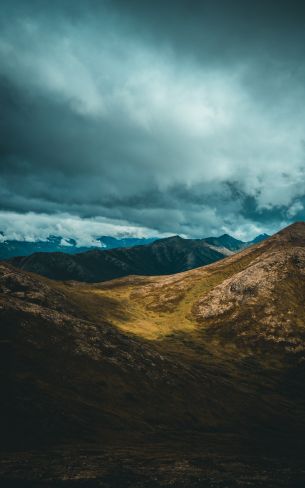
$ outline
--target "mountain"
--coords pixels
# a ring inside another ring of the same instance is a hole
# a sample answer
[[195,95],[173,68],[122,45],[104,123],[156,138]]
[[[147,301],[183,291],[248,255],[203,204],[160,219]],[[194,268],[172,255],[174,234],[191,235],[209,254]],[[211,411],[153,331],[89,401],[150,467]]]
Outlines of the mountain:
[[265,233],[264,233],[259,235],[251,241],[248,242],[249,246],[250,245],[261,242],[265,240],[271,236]]
[[[150,244],[158,239],[155,237],[146,238],[126,237],[118,238],[110,236],[102,236],[95,239],[90,246],[81,246],[75,239],[69,238],[67,239],[60,236],[51,235],[45,240],[30,241],[22,240],[8,240],[0,230],[0,260],[8,259],[13,257],[22,256],[28,256],[35,253],[42,252],[62,252],[68,254],[76,254],[95,249],[105,250],[130,247]],[[204,239],[203,240],[210,244],[221,248],[225,248],[232,251],[237,251],[254,243],[258,242],[258,240],[267,238],[268,234],[263,234],[250,242],[239,241],[228,235],[226,234],[217,238],[213,237]]]
[[146,238],[124,237],[126,238],[117,238],[109,236],[103,236],[95,239],[101,243],[102,248],[107,249],[126,248],[134,246],[144,245],[149,244],[157,240],[157,238],[156,237]]
[[[131,276],[96,284],[53,281],[15,268],[7,263],[0,263],[1,393],[1,446],[5,450],[0,467],[1,479],[21,481],[19,486],[65,486],[140,487],[191,486],[196,488],[218,486],[292,487],[305,486],[303,461],[305,424],[305,321],[304,306],[305,284],[305,223],[300,221],[270,238],[210,265],[170,276]],[[180,239],[175,237],[175,242],[179,247]]]
[[36,253],[28,257],[15,257],[10,260],[11,264],[24,270],[34,272],[53,279],[62,280],[73,280],[89,282],[99,282],[129,275],[160,275],[177,273],[212,263],[221,259],[248,245],[229,236],[225,235],[218,238],[198,239],[183,239],[179,235],[157,240],[148,245],[108,250],[93,250],[83,253],[72,255],[61,253],[51,253],[47,255],[42,253]]
[[[235,238],[227,234],[223,234],[222,236],[218,237],[209,237],[204,239],[205,242],[214,246],[218,247],[222,247],[234,252],[245,248],[248,244]],[[250,246],[253,242],[249,243]]]
[[246,241],[246,242],[236,239],[228,234],[224,234],[219,237],[210,237],[203,239],[207,243],[215,246],[220,248],[222,247],[227,249],[233,252],[237,252],[261,241],[265,240],[271,236],[265,233],[259,235],[251,241]]
[[117,238],[109,236],[104,236],[97,238],[95,243],[90,246],[79,246],[75,239],[64,239],[63,237],[51,235],[44,241],[9,240],[5,239],[2,232],[2,237],[3,241],[0,240],[0,259],[8,259],[17,256],[27,256],[37,252],[63,252],[69,254],[74,254],[87,251],[91,249],[111,249],[125,247],[130,247],[136,245],[144,245],[155,241],[157,238],[135,238],[131,237],[121,238]]

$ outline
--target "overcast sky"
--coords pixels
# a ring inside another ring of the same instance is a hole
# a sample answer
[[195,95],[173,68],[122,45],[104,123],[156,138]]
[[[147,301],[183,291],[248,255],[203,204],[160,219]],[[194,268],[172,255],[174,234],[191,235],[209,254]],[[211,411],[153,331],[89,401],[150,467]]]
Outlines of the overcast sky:
[[191,237],[203,237],[227,232],[247,240],[262,232],[271,233],[293,221],[305,218],[305,9],[303,1],[226,1],[64,0],[1,0],[0,28],[0,227],[8,237],[45,238],[48,233],[66,233],[86,240],[105,233],[113,235],[156,235],[179,234]]

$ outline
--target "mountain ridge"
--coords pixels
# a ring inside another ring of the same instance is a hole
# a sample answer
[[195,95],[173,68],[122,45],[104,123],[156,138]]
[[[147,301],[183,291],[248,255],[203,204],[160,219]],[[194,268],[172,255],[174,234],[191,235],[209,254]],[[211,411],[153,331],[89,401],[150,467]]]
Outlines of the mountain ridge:
[[134,237],[117,238],[109,236],[103,236],[96,238],[95,243],[93,241],[92,245],[79,245],[75,239],[71,238],[64,238],[60,236],[50,235],[47,239],[43,240],[30,241],[26,240],[16,240],[5,239],[4,235],[0,231],[0,238],[2,234],[2,242],[0,239],[0,259],[9,259],[18,256],[27,256],[37,252],[64,252],[70,254],[74,254],[87,251],[93,249],[112,249],[124,247],[128,248],[137,245],[144,245],[153,242],[157,239],[153,237],[149,238],[132,238]]
[[16,257],[9,260],[12,264],[25,270],[38,273],[50,278],[60,280],[72,280],[92,282],[99,282],[134,274],[141,275],[158,275],[171,274],[191,269],[217,261],[235,252],[245,248],[248,244],[237,240],[230,236],[225,235],[218,238],[196,239],[186,239],[179,236],[173,236],[156,240],[152,243],[141,246],[109,250],[94,249],[81,253],[70,255],[63,253],[49,253],[45,255],[41,253],[35,253],[27,257]]
[[[140,245],[147,245],[159,240],[163,240],[168,238],[147,237],[149,238],[123,237],[102,236],[96,238],[94,242],[90,245],[80,245],[75,238],[65,238],[55,235],[49,235],[47,239],[43,240],[18,240],[6,239],[3,232],[0,231],[0,260],[21,256],[28,256],[37,252],[62,252],[70,254],[77,254],[81,252],[86,252],[95,249],[105,250],[121,248],[127,248]],[[213,240],[216,246],[225,247],[221,239],[229,235],[225,234],[221,237],[211,237],[200,239],[208,242]],[[262,236],[258,236],[252,241],[246,242],[235,240],[240,249],[255,242]],[[261,237],[266,238],[266,233]],[[233,241],[233,237],[229,236]],[[231,250],[237,250],[237,248]]]

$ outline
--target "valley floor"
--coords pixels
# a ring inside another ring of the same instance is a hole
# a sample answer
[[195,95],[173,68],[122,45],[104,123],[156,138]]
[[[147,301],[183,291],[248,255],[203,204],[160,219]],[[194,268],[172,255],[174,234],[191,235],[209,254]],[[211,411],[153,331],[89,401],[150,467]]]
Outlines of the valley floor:
[[129,447],[122,443],[106,447],[91,445],[58,447],[47,450],[28,450],[24,452],[6,452],[1,454],[0,477],[4,487],[30,488],[71,488],[91,487],[110,488],[160,488],[164,487],[181,488],[244,488],[248,487],[259,488],[300,488],[305,486],[305,466],[302,447],[290,445],[288,441],[279,438],[275,445],[268,445],[268,439],[264,442],[257,441],[250,444],[229,434],[208,434],[199,438],[184,439],[183,441],[140,443]]

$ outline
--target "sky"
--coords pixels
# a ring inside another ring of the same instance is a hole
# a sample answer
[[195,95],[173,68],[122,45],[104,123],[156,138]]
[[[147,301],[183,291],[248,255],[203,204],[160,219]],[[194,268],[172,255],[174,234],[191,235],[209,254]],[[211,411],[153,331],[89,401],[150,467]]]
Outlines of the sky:
[[83,244],[100,235],[164,236],[174,234],[195,238],[226,233],[247,241],[262,232],[273,233],[292,222],[305,219],[305,3],[300,1],[222,0],[205,1],[81,0],[2,0],[0,18],[0,229],[8,238],[45,239],[49,233],[79,238]]

